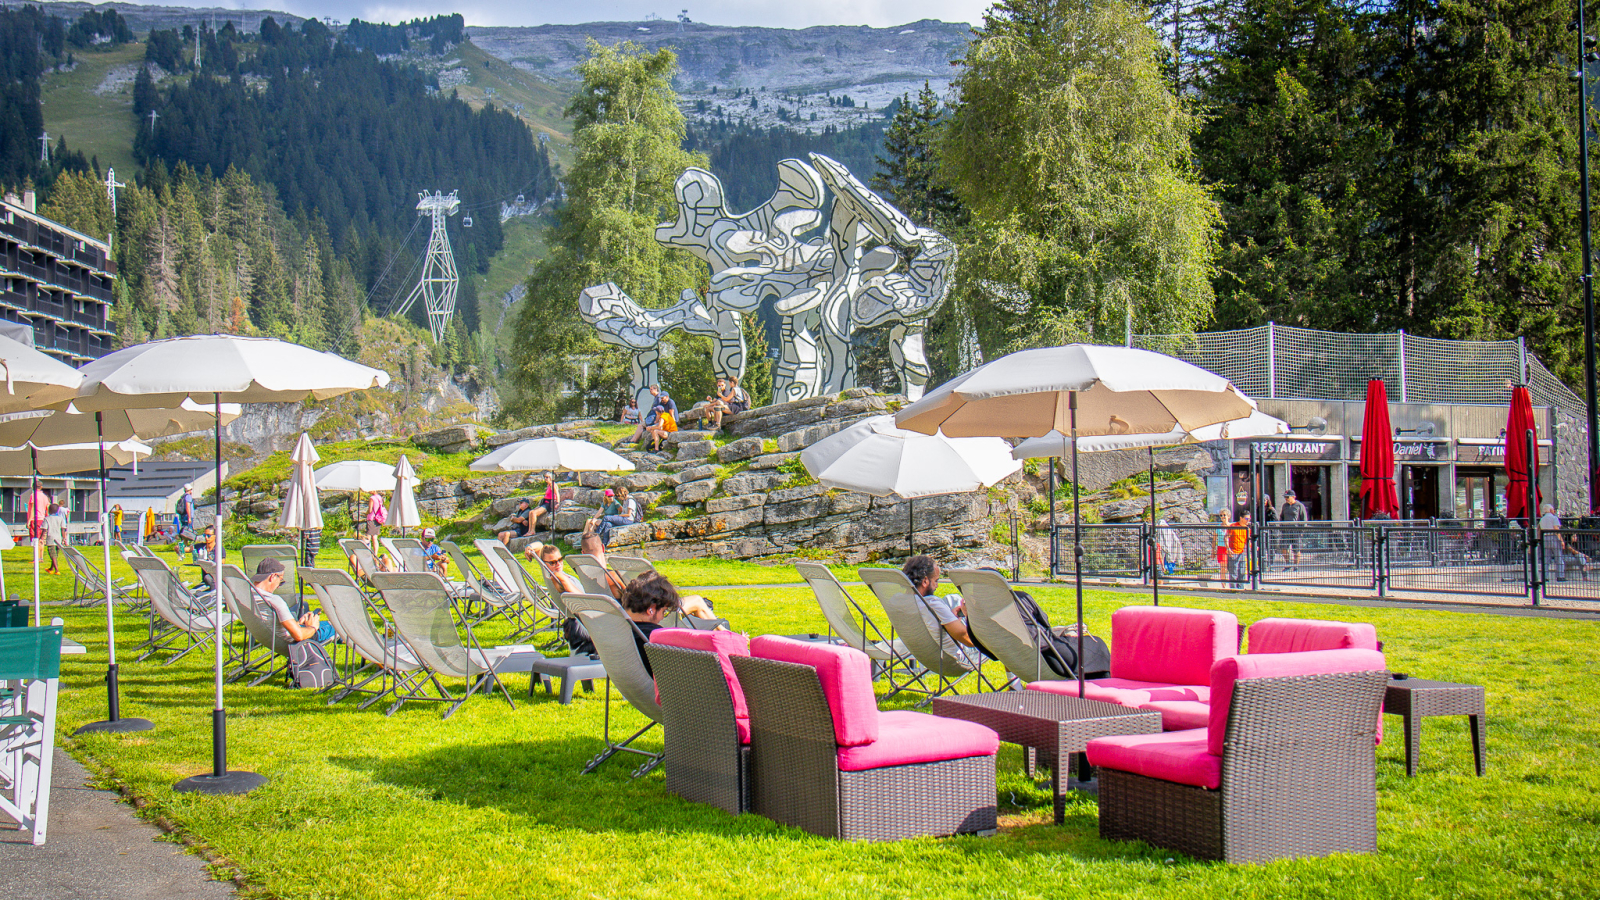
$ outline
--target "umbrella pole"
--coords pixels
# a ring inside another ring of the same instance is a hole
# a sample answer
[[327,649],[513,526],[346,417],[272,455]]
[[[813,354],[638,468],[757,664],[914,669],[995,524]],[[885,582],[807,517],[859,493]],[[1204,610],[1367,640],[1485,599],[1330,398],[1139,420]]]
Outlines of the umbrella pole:
[[1154,606],[1159,606],[1159,580],[1161,565],[1157,552],[1159,544],[1157,537],[1157,506],[1153,459],[1153,447],[1148,447],[1150,503],[1150,539],[1148,556],[1151,564],[1151,581]]
[[1078,695],[1080,699],[1084,697],[1083,646],[1084,613],[1083,606],[1081,522],[1077,436],[1077,397],[1075,391],[1069,393],[1069,404],[1072,445],[1073,504],[1074,564],[1077,629],[1077,653]]
[[29,534],[33,558],[34,616],[35,627],[44,625],[42,620],[40,562],[41,551],[40,540],[42,536],[34,534],[33,520],[38,519],[42,531],[42,519],[37,508],[38,491],[37,448],[30,445],[31,475],[31,490],[28,507],[29,523]]
[[1054,496],[1057,458],[1053,457],[1049,461],[1047,496],[1049,511],[1049,571],[1046,580],[1052,582],[1058,569],[1057,546],[1057,529]]
[[212,610],[215,624],[214,707],[212,714],[213,768],[212,773],[192,776],[177,783],[173,788],[174,792],[197,792],[215,794],[243,794],[266,783],[267,778],[248,771],[227,771],[226,729],[222,674],[223,664],[223,632],[222,563],[224,542],[223,537],[221,457],[222,452],[220,395],[214,394],[214,474],[215,478],[214,521],[215,545],[213,549],[215,603]]
[[908,556],[915,556],[914,539],[914,498],[908,498]]
[[108,648],[108,668],[106,679],[108,698],[108,718],[104,721],[89,723],[79,728],[74,734],[98,732],[131,732],[151,730],[154,723],[142,718],[122,718],[120,714],[120,701],[114,625],[110,543],[110,518],[106,501],[107,476],[103,430],[103,413],[98,410],[95,414],[97,429],[97,440],[99,452],[99,494],[100,498],[104,563],[104,586]]

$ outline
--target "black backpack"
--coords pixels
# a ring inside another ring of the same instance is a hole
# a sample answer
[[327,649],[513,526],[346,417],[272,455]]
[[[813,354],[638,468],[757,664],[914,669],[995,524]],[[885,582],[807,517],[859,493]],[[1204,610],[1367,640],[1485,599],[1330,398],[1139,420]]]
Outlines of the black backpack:
[[289,669],[295,687],[319,689],[329,686],[335,679],[333,662],[324,646],[313,638],[290,643],[288,647]]
[[[1076,636],[1064,637],[1055,633],[1050,626],[1048,618],[1031,595],[1023,591],[1013,590],[1013,596],[1024,621],[1036,642],[1047,665],[1059,676],[1077,678],[1077,654],[1078,640]],[[1082,638],[1084,677],[1088,679],[1105,677],[1109,674],[1110,658],[1109,647],[1102,638],[1085,633]]]

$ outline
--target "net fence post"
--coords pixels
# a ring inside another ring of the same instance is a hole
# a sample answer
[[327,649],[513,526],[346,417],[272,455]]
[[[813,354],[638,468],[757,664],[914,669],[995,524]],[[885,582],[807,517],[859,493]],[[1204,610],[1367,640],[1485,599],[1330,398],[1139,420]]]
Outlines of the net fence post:
[[1397,336],[1398,367],[1400,394],[1401,403],[1408,402],[1408,387],[1406,349],[1405,341],[1406,337],[1405,329],[1400,329]]
[[1270,321],[1267,324],[1268,351],[1267,355],[1268,369],[1268,397],[1273,399],[1277,398],[1276,387],[1276,346],[1275,323]]

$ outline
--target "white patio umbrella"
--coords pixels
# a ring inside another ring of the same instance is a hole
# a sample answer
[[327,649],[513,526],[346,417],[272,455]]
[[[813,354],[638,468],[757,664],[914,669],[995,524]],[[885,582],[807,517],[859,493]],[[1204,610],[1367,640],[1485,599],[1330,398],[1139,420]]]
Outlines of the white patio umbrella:
[[395,467],[388,464],[365,460],[348,460],[323,466],[312,473],[317,490],[361,492],[389,492],[395,490]]
[[392,526],[399,528],[417,527],[421,525],[420,513],[415,495],[416,474],[405,455],[401,455],[393,470],[395,485],[388,522]]
[[[99,444],[128,441],[137,437],[154,438],[192,432],[211,427],[217,416],[213,410],[185,401],[181,408],[170,410],[135,409],[82,412],[69,403],[61,410],[21,413],[0,417],[0,446],[55,446],[92,440]],[[121,718],[119,694],[115,679],[108,678],[108,719],[82,726],[77,733],[110,731],[119,732],[147,730],[153,726],[147,719]],[[103,457],[97,456],[103,565],[103,576],[107,585],[112,584],[109,506],[106,501],[107,475]],[[115,630],[111,592],[105,598],[109,665],[115,666]],[[227,404],[221,411],[222,425],[239,418],[241,407],[237,404]],[[143,455],[149,455],[150,448],[141,444]]]
[[300,552],[303,561],[305,556],[307,531],[320,530],[323,526],[322,513],[312,468],[319,458],[307,434],[302,432],[290,457],[293,467],[280,520],[280,527],[298,529],[300,536]]
[[941,434],[927,435],[896,428],[893,415],[882,415],[860,421],[802,450],[801,460],[806,469],[825,486],[883,497],[897,496],[908,500],[908,547],[914,554],[914,504],[917,497],[967,492],[987,487],[1018,471],[1022,464],[1011,457],[1011,446],[999,438],[948,438]]
[[3,390],[0,390],[0,414],[38,409],[72,397],[83,380],[82,374],[71,366],[20,342],[0,335],[0,373],[4,379]]
[[[84,380],[74,401],[78,409],[89,412],[119,409],[177,408],[186,400],[212,405],[218,421],[213,425],[216,481],[216,559],[215,584],[220,591],[224,538],[221,480],[221,404],[227,402],[299,402],[309,399],[326,399],[352,391],[388,385],[387,373],[326,353],[274,339],[216,335],[201,335],[156,341],[127,348],[83,366]],[[266,782],[256,773],[227,770],[222,670],[223,660],[222,616],[217,614],[214,657],[213,772],[185,779],[173,787],[178,792],[243,793]]]
[[530,471],[545,470],[561,472],[607,471],[632,471],[636,468],[634,464],[607,448],[585,441],[566,438],[549,437],[526,440],[505,445],[473,462],[469,468],[475,471]]
[[[1157,510],[1153,458],[1153,448],[1175,445],[1238,438],[1243,439],[1290,433],[1286,422],[1253,409],[1249,416],[1202,427],[1190,432],[1179,429],[1160,434],[1133,434],[1078,437],[1076,448],[1083,452],[1101,452],[1115,450],[1144,448],[1148,451],[1150,512],[1151,531],[1147,543],[1152,575],[1151,580],[1154,605],[1159,605],[1159,567],[1155,565],[1154,547]],[[1068,456],[1067,437],[1056,430],[1047,435],[1022,441],[1011,453],[1017,460]],[[1054,468],[1052,464],[1049,479],[1050,513],[1053,547],[1054,543]]]
[[[940,386],[895,414],[899,427],[930,434],[938,430],[953,436],[1039,437],[1053,430],[1069,436],[1074,486],[1074,564],[1079,661],[1082,657],[1082,550],[1078,492],[1077,440],[1081,435],[1160,434],[1179,428],[1187,431],[1247,416],[1255,409],[1249,399],[1223,377],[1164,354],[1127,347],[1077,344],[1016,352],[979,367]],[[1083,697],[1083,672],[1079,665],[1079,696]]]

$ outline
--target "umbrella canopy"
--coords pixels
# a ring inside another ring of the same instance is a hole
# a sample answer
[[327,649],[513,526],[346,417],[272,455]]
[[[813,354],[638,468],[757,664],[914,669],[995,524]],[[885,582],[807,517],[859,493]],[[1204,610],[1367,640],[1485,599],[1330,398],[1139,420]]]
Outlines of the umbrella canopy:
[[307,530],[323,528],[323,523],[317,488],[314,480],[313,467],[320,458],[306,433],[302,432],[290,457],[294,466],[280,520],[280,527]]
[[[1190,433],[1180,429],[1160,434],[1135,434],[1088,436],[1080,437],[1077,443],[1079,451],[1089,452],[1169,446],[1187,443],[1199,443],[1213,440],[1244,439],[1289,434],[1289,427],[1286,422],[1256,410],[1246,417],[1199,428]],[[1044,436],[1023,441],[1012,452],[1013,458],[1024,459],[1067,456],[1070,452],[1067,436],[1054,431]]]
[[[99,443],[94,442],[37,447],[38,474],[50,476],[97,470],[102,462]],[[0,448],[0,477],[26,477],[32,474],[32,457],[29,446],[13,448]],[[151,448],[134,441],[106,444],[103,460],[108,467],[127,465],[135,459],[135,453],[148,455]]]
[[1513,387],[1505,434],[1505,470],[1507,478],[1506,498],[1507,516],[1511,519],[1532,518],[1537,509],[1529,509],[1529,483],[1535,485],[1535,505],[1543,499],[1537,495],[1538,462],[1536,442],[1534,456],[1530,459],[1527,446],[1527,433],[1536,429],[1530,393],[1525,386]]
[[395,467],[384,463],[364,460],[350,460],[330,464],[313,472],[315,485],[318,490],[331,491],[389,492],[396,489]]
[[0,370],[4,377],[4,390],[0,394],[0,414],[36,409],[72,398],[84,377],[79,371],[57,359],[12,339],[0,336]]
[[[119,409],[102,411],[98,427],[95,414],[80,412],[73,404],[54,412],[41,411],[8,415],[0,419],[0,446],[19,446],[30,443],[40,447],[103,439],[114,442],[136,437],[148,439],[212,429],[215,417],[212,408],[186,400],[176,409]],[[242,409],[239,404],[230,403],[223,406],[221,424],[226,425],[237,419]]]
[[1369,380],[1364,410],[1360,464],[1361,484],[1360,493],[1363,518],[1369,519],[1380,513],[1398,519],[1399,505],[1394,479],[1395,471],[1393,437],[1384,382],[1378,379]]
[[825,486],[881,496],[916,497],[973,491],[994,484],[1017,471],[1021,464],[1011,457],[1009,444],[998,438],[948,438],[941,434],[926,435],[897,428],[890,414],[860,421],[806,448],[800,457],[807,470]]
[[1017,352],[995,360],[943,385],[896,413],[896,423],[903,428],[928,434],[941,430],[948,436],[1036,437],[1055,431],[1065,433],[1071,428],[1070,399],[1076,396],[1078,435],[1159,434],[1179,429],[1186,431],[1247,416],[1254,410],[1249,400],[1224,378],[1170,356],[1133,348],[1077,344]]
[[422,523],[415,495],[417,476],[406,456],[402,454],[392,472],[395,483],[394,493],[388,518],[388,525],[399,528],[419,527]]
[[635,465],[607,448],[585,441],[555,437],[548,437],[521,441],[506,445],[473,462],[469,468],[475,471],[531,471],[546,470],[564,472],[604,471],[634,471]]
[[220,335],[197,335],[150,342],[120,350],[85,365],[80,371],[84,379],[73,402],[79,410],[178,408],[185,398],[201,402],[297,402],[309,399],[328,399],[351,391],[387,386],[389,374],[332,354],[273,339]]

